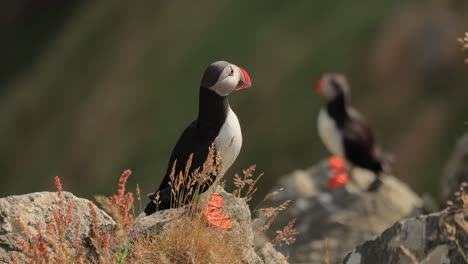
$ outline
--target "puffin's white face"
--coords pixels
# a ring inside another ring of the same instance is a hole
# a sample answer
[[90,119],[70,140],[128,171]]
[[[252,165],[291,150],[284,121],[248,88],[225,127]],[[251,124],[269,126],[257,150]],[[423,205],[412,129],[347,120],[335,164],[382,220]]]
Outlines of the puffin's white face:
[[243,89],[251,87],[251,81],[250,77],[247,72],[243,69],[233,64],[223,61],[219,61],[210,65],[205,71],[202,81],[202,86],[215,92],[221,96],[228,96],[232,91],[237,90]]
[[317,93],[325,97],[327,101],[331,101],[339,95],[343,94],[345,97],[349,97],[349,86],[345,77],[341,74],[335,73],[325,74],[318,80],[316,88]]

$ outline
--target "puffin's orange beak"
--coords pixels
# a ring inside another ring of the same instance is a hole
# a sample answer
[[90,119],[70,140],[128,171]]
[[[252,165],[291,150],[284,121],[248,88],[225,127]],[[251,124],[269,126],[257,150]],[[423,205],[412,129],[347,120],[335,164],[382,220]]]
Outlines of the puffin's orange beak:
[[251,87],[252,83],[251,84],[251,79],[249,75],[245,70],[240,67],[238,67],[241,72],[242,77],[241,82],[242,80],[242,86],[238,89],[245,89]]
[[324,81],[325,81],[323,77],[322,77],[317,81],[316,86],[316,91],[319,95],[323,95],[323,85]]

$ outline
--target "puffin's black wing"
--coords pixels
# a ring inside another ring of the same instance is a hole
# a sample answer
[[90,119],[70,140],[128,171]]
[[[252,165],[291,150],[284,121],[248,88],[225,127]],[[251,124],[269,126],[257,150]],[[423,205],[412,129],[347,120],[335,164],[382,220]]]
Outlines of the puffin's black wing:
[[[158,209],[153,201],[149,202],[145,209],[145,213],[148,215],[155,212],[157,209],[161,210],[167,209],[171,207],[171,187],[168,183],[171,181],[170,177],[175,161],[175,171],[174,175],[178,176],[180,171],[184,172],[188,160],[191,154],[193,154],[191,166],[189,170],[189,175],[198,168],[201,167],[207,158],[209,152],[209,148],[214,140],[214,138],[203,135],[200,134],[197,128],[197,120],[195,120],[185,129],[179,138],[178,141],[173,150],[167,167],[166,173],[158,189],[148,197],[152,200],[155,200],[156,195],[159,191],[159,204]],[[186,197],[189,202],[192,197]],[[201,188],[201,192],[208,188]]]
[[343,131],[343,140],[346,158],[352,163],[357,166],[368,169],[376,173],[380,173],[382,169],[380,162],[375,156],[375,151],[374,138],[372,132],[368,126],[363,120],[355,118],[351,121],[345,123]]
[[184,171],[188,160],[191,154],[193,154],[191,167],[189,172],[192,172],[196,169],[202,166],[206,159],[208,155],[209,149],[214,139],[211,140],[199,134],[197,128],[197,120],[195,120],[186,128],[179,138],[177,143],[174,148],[171,154],[167,168],[166,173],[158,189],[159,190],[169,187],[170,175],[175,162],[176,162],[175,171],[175,175],[178,175],[180,171]]
[[346,122],[343,135],[343,140],[346,158],[353,164],[359,167],[373,171],[376,177],[374,181],[369,185],[368,190],[371,191],[376,191],[381,186],[382,182],[380,178],[383,169],[381,161],[376,157],[375,153],[374,138],[372,132],[366,123],[361,119],[353,119],[353,122]]

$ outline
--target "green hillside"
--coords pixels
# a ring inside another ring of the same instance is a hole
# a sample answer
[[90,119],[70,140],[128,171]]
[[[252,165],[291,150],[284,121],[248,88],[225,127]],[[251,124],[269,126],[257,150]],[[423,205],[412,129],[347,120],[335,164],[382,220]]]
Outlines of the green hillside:
[[[266,190],[276,178],[292,170],[309,166],[328,154],[319,140],[316,130],[316,116],[323,102],[314,92],[316,79],[325,71],[338,71],[347,74],[352,85],[354,104],[366,114],[384,148],[398,155],[397,174],[421,192],[437,193],[438,177],[455,140],[466,131],[468,89],[467,67],[463,66],[463,57],[455,40],[466,28],[454,26],[467,25],[466,4],[453,8],[438,1],[414,1],[410,6],[404,1],[239,1],[211,1],[90,1],[35,12],[29,21],[4,31],[4,37],[9,38],[0,47],[4,61],[0,74],[0,166],[2,173],[0,196],[51,189],[53,175],[61,175],[66,189],[82,196],[110,192],[121,171],[129,167],[135,172],[130,185],[139,182],[143,193],[151,192],[157,186],[166,167],[170,151],[185,126],[196,117],[199,81],[204,68],[213,61],[222,59],[243,66],[252,76],[253,88],[234,94],[230,101],[240,120],[243,129],[244,143],[240,156],[226,177],[231,178],[234,173],[255,163],[259,172],[265,172],[262,185]],[[398,24],[400,13],[410,10],[412,20]]]

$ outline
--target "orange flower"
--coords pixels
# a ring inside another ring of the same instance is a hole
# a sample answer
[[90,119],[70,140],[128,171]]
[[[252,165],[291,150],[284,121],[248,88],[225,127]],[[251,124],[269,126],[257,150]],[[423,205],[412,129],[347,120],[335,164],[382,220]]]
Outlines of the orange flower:
[[209,225],[224,229],[229,229],[233,228],[233,224],[231,219],[230,218],[226,213],[222,212],[221,208],[223,207],[223,197],[218,193],[214,193],[210,198],[207,207],[203,213],[203,215],[207,221]]
[[337,156],[331,156],[328,160],[328,165],[331,170],[335,172],[341,172],[346,170],[346,163],[341,157]]
[[328,182],[328,188],[331,192],[332,191],[345,185],[349,182],[350,178],[348,174],[344,172],[339,172],[330,177],[330,178]]

